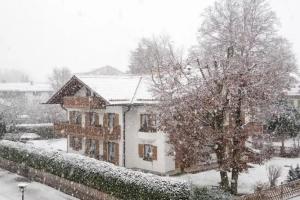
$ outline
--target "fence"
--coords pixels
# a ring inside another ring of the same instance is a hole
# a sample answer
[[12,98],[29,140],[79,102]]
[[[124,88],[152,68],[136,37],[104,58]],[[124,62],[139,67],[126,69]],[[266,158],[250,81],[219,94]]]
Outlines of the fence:
[[297,180],[295,181],[284,184],[280,184],[282,185],[275,187],[259,191],[255,193],[243,196],[238,200],[284,200],[289,199],[293,197],[298,196],[300,195],[300,180]]

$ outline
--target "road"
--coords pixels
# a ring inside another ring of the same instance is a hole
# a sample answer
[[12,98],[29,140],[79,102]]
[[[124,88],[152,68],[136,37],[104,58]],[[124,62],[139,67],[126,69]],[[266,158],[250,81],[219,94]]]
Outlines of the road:
[[[30,182],[25,191],[25,200],[78,200],[78,199],[63,193],[55,189],[37,182]],[[20,199],[21,200],[21,193],[18,188],[18,183],[26,181],[27,180],[23,177],[2,169],[0,167],[0,200],[16,200]]]

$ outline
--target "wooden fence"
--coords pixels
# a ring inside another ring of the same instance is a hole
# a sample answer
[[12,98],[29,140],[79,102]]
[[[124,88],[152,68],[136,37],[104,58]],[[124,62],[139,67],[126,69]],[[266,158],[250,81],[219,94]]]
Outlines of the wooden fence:
[[300,180],[298,180],[284,184],[282,184],[279,186],[263,190],[260,191],[255,193],[243,196],[238,200],[286,200],[296,196],[300,196]]

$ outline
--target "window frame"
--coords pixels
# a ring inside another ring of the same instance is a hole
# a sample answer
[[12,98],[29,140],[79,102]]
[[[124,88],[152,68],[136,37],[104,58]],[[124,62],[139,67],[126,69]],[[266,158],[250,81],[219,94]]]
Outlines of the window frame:
[[153,146],[150,144],[144,144],[143,155],[143,160],[148,161],[152,161],[153,159]]
[[108,119],[108,127],[111,131],[114,127],[115,121],[116,120],[115,117],[116,117],[115,113],[108,113],[107,117]]
[[144,132],[157,132],[157,115],[153,113],[141,113],[140,116],[140,127],[139,131]]
[[[116,158],[115,153],[116,149],[115,144],[114,142],[108,142],[107,145],[107,149],[108,147],[107,152],[107,160],[110,162],[114,162]],[[112,150],[114,151],[111,151]]]

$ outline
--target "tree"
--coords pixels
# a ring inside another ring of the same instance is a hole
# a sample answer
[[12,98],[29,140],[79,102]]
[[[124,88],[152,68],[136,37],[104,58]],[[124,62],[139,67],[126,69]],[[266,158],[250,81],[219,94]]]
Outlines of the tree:
[[285,154],[285,148],[284,144],[285,140],[289,137],[296,137],[298,134],[300,130],[300,113],[292,106],[288,104],[287,100],[282,99],[274,105],[276,113],[275,111],[272,116],[267,120],[268,130],[274,134],[275,135],[280,137],[281,139],[281,146],[280,153],[283,157]]
[[276,185],[276,183],[278,179],[281,175],[282,168],[278,166],[272,165],[271,165],[267,167],[268,176],[269,184],[270,182],[270,187],[275,187]]
[[298,163],[296,167],[297,168],[293,168],[291,165],[288,173],[287,180],[289,182],[294,181],[300,179],[300,168]]
[[70,70],[66,67],[61,67],[63,68],[54,68],[51,75],[49,77],[49,81],[51,85],[54,90],[55,91],[56,91],[62,87],[70,78],[71,76],[72,75]]
[[138,46],[135,50],[131,52],[129,70],[130,68],[129,72],[133,74],[151,74],[151,71],[153,67],[159,65],[164,62],[166,62],[166,60],[169,55],[171,42],[169,36],[164,35],[162,36],[155,36],[152,38],[143,38],[139,41]]
[[[203,23],[199,29],[198,38],[198,44],[191,49],[188,59],[177,56],[171,48],[165,62],[158,62],[153,71],[154,90],[160,99],[161,123],[159,127],[177,140],[193,136],[200,146],[210,146],[217,156],[221,180],[221,187],[229,190],[228,170],[232,174],[230,184],[231,193],[236,194],[237,190],[239,173],[247,169],[250,161],[251,151],[245,144],[251,132],[244,119],[245,114],[250,115],[255,119],[262,111],[267,110],[271,102],[279,98],[284,90],[288,88],[290,83],[290,78],[289,74],[295,70],[295,60],[287,41],[277,34],[276,17],[265,0],[219,0],[205,11]],[[176,110],[176,102],[184,101],[187,106]],[[188,132],[184,134],[182,129],[177,128],[178,124],[184,127],[190,127]],[[173,120],[173,114],[179,111],[182,117]],[[191,148],[195,147],[188,143],[184,143]],[[200,152],[198,156],[202,157],[204,152]],[[192,113],[196,113],[195,117]]]

